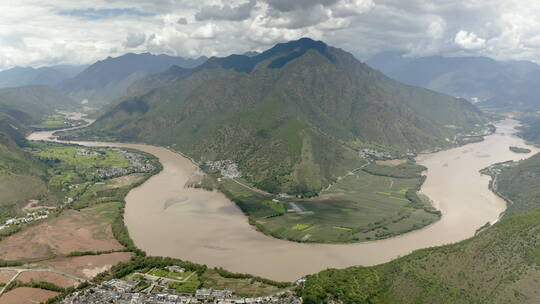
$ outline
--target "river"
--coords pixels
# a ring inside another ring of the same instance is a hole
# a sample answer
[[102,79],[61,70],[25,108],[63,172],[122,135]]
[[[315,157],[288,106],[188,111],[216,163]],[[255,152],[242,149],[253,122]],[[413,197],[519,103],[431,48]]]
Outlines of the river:
[[[480,175],[479,170],[497,162],[521,159],[530,156],[539,150],[525,144],[523,140],[513,135],[518,122],[513,120],[505,120],[497,123],[497,132],[481,142],[435,153],[420,155],[417,162],[428,168],[427,179],[420,190],[432,199],[443,214],[441,220],[425,228],[400,236],[385,240],[354,244],[304,244],[285,241],[266,236],[252,228],[236,205],[219,192],[213,192],[183,187],[189,177],[196,173],[197,169],[189,160],[165,148],[139,144],[79,142],[81,144],[99,146],[119,146],[138,149],[156,155],[163,165],[163,171],[129,193],[126,198],[125,221],[131,236],[137,246],[152,255],[175,257],[212,266],[220,266],[232,271],[250,273],[277,280],[293,280],[307,274],[314,273],[327,268],[341,268],[354,265],[373,265],[386,262],[409,253],[416,249],[446,244],[459,241],[473,236],[476,230],[487,222],[495,222],[505,207],[505,202],[488,189],[489,177]],[[527,147],[534,152],[529,154],[517,154],[508,150],[511,145]],[[48,140],[52,132],[36,132],[28,137],[33,140]]]

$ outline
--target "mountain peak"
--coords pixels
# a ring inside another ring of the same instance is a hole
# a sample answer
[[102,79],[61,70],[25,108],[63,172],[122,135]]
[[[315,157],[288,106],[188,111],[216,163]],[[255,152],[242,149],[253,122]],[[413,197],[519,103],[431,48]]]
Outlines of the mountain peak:
[[316,41],[310,38],[305,37],[303,38],[283,43],[278,43],[273,47],[255,56],[239,55],[232,55],[225,57],[216,57],[210,58],[206,64],[202,67],[213,68],[219,67],[227,69],[233,69],[238,72],[250,73],[257,64],[267,60],[272,59],[267,66],[269,68],[280,68],[284,66],[289,62],[303,55],[309,50],[315,50],[332,62],[335,63],[335,57],[329,52],[327,44],[321,41]]

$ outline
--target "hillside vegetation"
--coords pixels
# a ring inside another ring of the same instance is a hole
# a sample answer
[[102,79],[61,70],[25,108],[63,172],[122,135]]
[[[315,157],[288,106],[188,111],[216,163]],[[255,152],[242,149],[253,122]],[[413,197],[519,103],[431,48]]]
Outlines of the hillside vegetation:
[[231,160],[237,163],[244,178],[256,187],[275,193],[282,192],[295,193],[318,192],[340,176],[366,162],[358,153],[361,148],[368,146],[382,150],[417,151],[452,146],[455,135],[467,133],[479,128],[485,121],[483,114],[468,102],[430,91],[403,85],[359,62],[350,54],[322,43],[305,38],[301,40],[280,44],[256,56],[233,55],[223,58],[212,58],[191,72],[179,71],[149,78],[135,96],[119,103],[87,129],[70,133],[70,136],[128,141],[139,141],[171,147],[186,154],[203,163],[218,160]]
[[85,66],[77,66],[62,65],[58,66],[44,67],[39,68],[25,67],[16,67],[6,70],[0,72],[0,88],[36,85],[43,85],[54,86],[65,80],[73,76],[85,68]]
[[518,135],[524,139],[536,145],[540,145],[540,118],[536,113],[531,115],[523,115],[518,119],[523,123],[519,128]]
[[45,198],[48,194],[46,179],[47,175],[46,165],[40,162],[24,149],[30,146],[25,137],[30,133],[30,127],[44,122],[58,109],[68,110],[73,108],[73,101],[58,91],[45,86],[29,86],[0,89],[0,220],[15,215],[28,200],[33,199]]
[[538,303],[540,296],[537,286],[540,274],[540,211],[507,218],[473,238],[459,243],[435,248],[419,250],[411,254],[388,263],[372,267],[352,267],[340,270],[330,269],[308,277],[307,282],[297,291],[304,299],[304,303],[325,303],[331,300],[341,303],[367,303],[374,304],[393,303],[450,303],[454,304],[463,303]]
[[283,197],[275,198],[249,189],[242,183],[229,179],[218,181],[219,189],[238,205],[249,218],[249,222],[262,232],[275,237],[299,242],[338,243],[366,241],[387,238],[418,229],[437,221],[441,214],[433,208],[430,201],[416,194],[425,179],[418,174],[425,168],[411,163],[406,163],[399,166],[391,167],[376,165],[382,174],[373,174],[359,168],[343,177],[322,191],[319,196],[309,198]]
[[536,154],[531,157],[517,163],[508,163],[502,166],[500,172],[496,176],[495,188],[499,192],[510,201],[504,214],[508,216],[525,213],[536,210],[540,208],[540,154]]
[[399,52],[383,52],[372,57],[367,62],[375,68],[380,70],[390,77],[407,84],[427,88],[454,96],[458,96],[479,102],[478,106],[492,109],[512,111],[537,112],[540,108],[536,98],[540,92],[536,81],[540,75],[540,65],[530,61],[499,61],[486,57],[453,57],[431,56],[415,58]]
[[49,115],[55,113],[56,110],[71,110],[75,108],[73,100],[60,92],[46,86],[27,86],[23,87],[17,87],[0,89],[0,111],[10,116],[25,125],[35,124],[39,122]]
[[18,203],[45,195],[47,192],[46,184],[44,180],[46,173],[45,166],[32,158],[31,155],[23,151],[23,147],[28,145],[23,134],[24,127],[14,119],[0,112],[0,218],[4,218],[13,215]]
[[482,171],[495,178],[492,185],[497,192],[508,200],[508,206],[502,220],[471,239],[447,246],[419,250],[411,254],[388,263],[372,267],[353,267],[341,270],[327,270],[315,275],[309,276],[307,282],[298,291],[307,303],[322,303],[332,300],[344,303],[509,303],[539,303],[540,295],[537,286],[540,275],[540,166],[540,153],[520,162],[507,162],[495,165]]
[[57,86],[58,88],[79,102],[89,102],[89,105],[98,106],[105,105],[114,100],[124,96],[128,92],[128,88],[135,82],[149,75],[165,71],[172,66],[179,66],[187,68],[193,68],[203,63],[207,57],[202,57],[195,59],[189,59],[165,55],[153,55],[148,53],[140,54],[129,53],[122,56],[114,58],[109,57],[91,65],[74,77],[65,80]]

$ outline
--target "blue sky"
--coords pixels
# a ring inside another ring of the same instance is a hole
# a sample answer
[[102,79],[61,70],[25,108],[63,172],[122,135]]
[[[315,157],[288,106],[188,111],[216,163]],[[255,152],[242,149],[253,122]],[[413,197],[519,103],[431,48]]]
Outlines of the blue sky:
[[90,8],[84,9],[77,9],[61,11],[58,13],[61,15],[65,15],[79,17],[87,19],[97,19],[110,18],[119,16],[123,15],[144,17],[155,16],[155,13],[141,11],[134,8],[104,8],[100,9]]

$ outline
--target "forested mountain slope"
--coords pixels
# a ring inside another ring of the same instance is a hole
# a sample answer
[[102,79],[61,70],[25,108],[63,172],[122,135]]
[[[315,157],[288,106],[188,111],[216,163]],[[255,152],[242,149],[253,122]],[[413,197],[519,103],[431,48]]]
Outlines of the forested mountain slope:
[[[357,150],[368,146],[407,152],[451,146],[456,135],[467,133],[486,122],[484,115],[469,102],[431,91],[407,86],[388,78],[381,73],[358,61],[350,53],[328,46],[322,42],[306,38],[280,44],[256,56],[233,55],[223,58],[212,58],[202,65],[189,72],[183,70],[173,76],[159,75],[149,80],[139,94],[118,104],[97,120],[93,126],[76,134],[83,137],[96,137],[134,141],[170,146],[201,161],[229,159],[238,163],[244,176],[258,187],[274,192],[282,191],[317,190],[362,162]],[[154,88],[157,83],[165,86]]]

